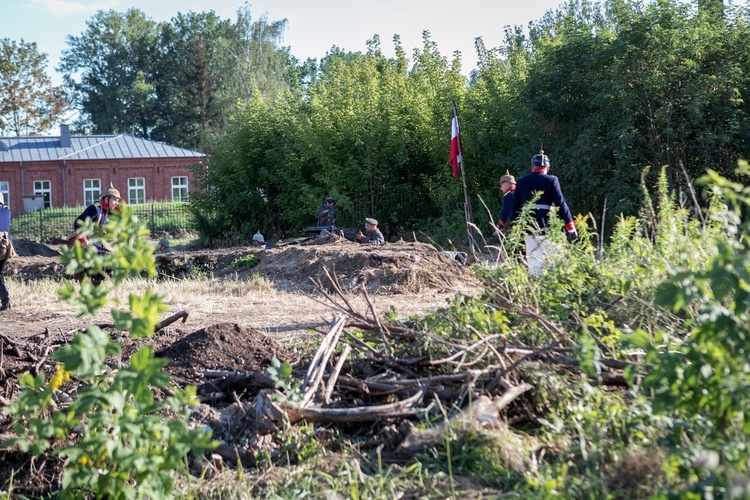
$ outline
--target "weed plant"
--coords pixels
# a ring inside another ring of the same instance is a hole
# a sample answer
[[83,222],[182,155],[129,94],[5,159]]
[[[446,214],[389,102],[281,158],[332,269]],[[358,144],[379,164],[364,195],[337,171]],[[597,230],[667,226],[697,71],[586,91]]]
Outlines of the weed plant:
[[[139,498],[170,498],[173,494],[174,479],[180,474],[187,475],[187,457],[190,452],[200,454],[216,445],[204,429],[188,429],[189,405],[196,403],[195,388],[173,389],[172,394],[164,399],[157,398],[157,392],[169,385],[171,377],[162,370],[167,361],[155,358],[151,345],[143,347],[132,356],[126,365],[120,364],[121,345],[107,332],[93,325],[75,335],[70,344],[53,353],[51,357],[59,362],[55,374],[48,380],[43,372],[36,376],[25,374],[19,378],[24,391],[6,410],[14,419],[13,427],[18,437],[5,444],[18,446],[37,455],[48,451],[67,458],[60,493],[63,498],[91,497],[120,499]],[[151,277],[156,275],[152,248],[145,238],[148,231],[128,206],[122,212],[113,214],[102,232],[90,223],[84,231],[93,243],[99,241],[111,251],[100,255],[92,244],[85,249],[77,242],[73,248],[64,250],[62,260],[71,275],[83,273],[80,288],[68,280],[58,292],[61,297],[78,308],[78,315],[95,316],[100,309],[110,306],[117,336],[126,334],[135,338],[151,336],[165,308],[160,295],[147,289],[140,295],[130,293],[126,308],[109,298],[109,285],[117,286],[127,278],[134,278],[144,273]],[[54,401],[57,392],[72,381],[77,385],[70,404],[58,406]],[[106,270],[112,280],[96,287],[89,278]]]

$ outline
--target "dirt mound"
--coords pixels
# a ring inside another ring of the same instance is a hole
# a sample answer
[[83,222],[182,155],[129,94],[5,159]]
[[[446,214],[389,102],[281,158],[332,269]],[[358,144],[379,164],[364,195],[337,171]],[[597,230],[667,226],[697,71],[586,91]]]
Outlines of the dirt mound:
[[54,257],[58,255],[59,253],[57,249],[44,243],[21,239],[13,239],[13,243],[15,250],[18,255],[23,257],[36,256]]
[[261,254],[261,262],[251,270],[277,283],[285,281],[292,286],[309,291],[315,288],[311,280],[321,281],[327,287],[326,268],[331,274],[335,273],[344,289],[353,290],[365,285],[369,291],[390,293],[417,292],[427,289],[450,290],[459,284],[465,284],[473,279],[470,273],[428,244],[413,242],[401,242],[382,245],[361,245],[333,235],[314,240],[315,244],[267,250]]
[[167,369],[173,373],[189,375],[193,369],[204,370],[224,370],[245,372],[266,370],[274,356],[281,360],[288,360],[290,355],[287,349],[259,330],[249,329],[233,323],[219,323],[194,332],[178,340],[165,349],[158,352],[158,356],[170,358],[170,363]]
[[[329,235],[298,245],[284,246],[263,250],[251,247],[240,247],[159,254],[155,256],[157,269],[161,278],[189,278],[199,276],[222,279],[252,279],[255,273],[269,279],[280,289],[310,292],[316,289],[311,278],[328,286],[325,270],[338,276],[342,289],[354,291],[365,285],[370,293],[420,293],[427,290],[445,292],[454,290],[459,286],[471,285],[476,279],[465,268],[428,244],[415,242],[400,242],[381,245],[362,245],[334,235]],[[67,277],[64,273],[65,268],[56,254],[52,256],[37,255],[10,259],[6,274],[25,280],[45,278],[63,279]],[[237,259],[245,259],[251,255],[257,255],[261,262],[256,266],[248,268],[231,266]],[[43,244],[25,246],[27,250],[35,247],[40,252],[50,248]]]
[[26,281],[45,278],[62,279],[69,277],[64,273],[65,267],[60,261],[56,254],[54,257],[44,256],[38,256],[16,257],[9,260],[6,267],[6,275],[20,278]]

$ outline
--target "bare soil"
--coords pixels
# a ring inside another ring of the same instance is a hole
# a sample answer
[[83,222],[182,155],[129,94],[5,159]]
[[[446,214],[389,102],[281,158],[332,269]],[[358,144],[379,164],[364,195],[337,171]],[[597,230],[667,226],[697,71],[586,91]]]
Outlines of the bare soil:
[[[334,314],[322,296],[333,288],[325,274],[335,275],[341,288],[351,294],[352,303],[367,307],[362,291],[365,287],[379,315],[390,309],[403,317],[425,313],[442,305],[457,293],[472,294],[478,290],[477,282],[468,271],[424,243],[396,243],[379,246],[366,246],[331,236],[302,245],[259,250],[252,247],[177,252],[155,256],[160,277],[152,285],[156,290],[163,289],[170,314],[183,309],[188,312],[188,321],[175,323],[159,331],[150,339],[131,339],[126,335],[121,337],[124,362],[142,345],[152,345],[157,356],[169,358],[167,369],[177,384],[199,384],[199,393],[210,393],[212,387],[202,377],[201,370],[221,370],[247,373],[265,371],[273,357],[295,364],[300,358],[293,346],[302,340],[320,338],[313,330],[324,331]],[[0,313],[0,332],[5,338],[0,359],[0,400],[6,403],[19,395],[18,375],[39,369],[51,377],[55,365],[45,355],[70,341],[75,333],[92,323],[92,319],[77,317],[75,309],[53,297],[55,281],[66,278],[55,248],[45,244],[16,241],[19,256],[10,260],[7,269],[14,308]],[[41,474],[29,455],[13,450],[1,450],[0,455],[0,491],[6,488],[13,470],[13,492],[32,496],[59,489],[61,463],[53,457],[44,458],[45,472]],[[0,440],[9,435],[11,420],[0,408]],[[234,267],[232,263],[251,255],[259,256],[259,263],[251,268]],[[117,335],[110,327],[111,317],[105,311],[93,321]],[[26,284],[32,291],[23,296],[14,295],[13,280]],[[41,283],[39,292],[33,288],[35,280]],[[268,284],[265,288],[256,283],[259,279]],[[208,409],[206,419],[215,412]]]

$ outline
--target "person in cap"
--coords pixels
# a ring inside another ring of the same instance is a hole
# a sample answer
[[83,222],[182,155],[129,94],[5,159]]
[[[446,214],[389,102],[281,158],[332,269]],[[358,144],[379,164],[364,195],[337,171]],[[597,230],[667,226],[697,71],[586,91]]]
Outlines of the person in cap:
[[12,215],[10,208],[5,203],[4,196],[0,192],[0,312],[12,308],[12,304],[10,300],[9,293],[5,281],[5,275],[8,259],[12,258],[15,254],[10,236],[10,226]]
[[502,203],[502,207],[498,219],[498,228],[503,229],[510,225],[513,214],[513,208],[516,186],[516,182],[515,177],[509,174],[509,170],[505,172],[507,173],[500,178],[500,189],[503,194]]
[[253,235],[252,242],[253,246],[257,247],[268,248],[273,248],[273,245],[269,243],[265,242],[264,236],[259,231]]
[[335,203],[335,198],[329,196],[325,198],[324,203],[316,210],[315,216],[319,226],[323,226],[327,227],[332,226],[337,226],[338,224]]
[[[119,205],[121,198],[120,193],[111,183],[109,189],[101,194],[99,201],[87,207],[75,220],[73,224],[74,235],[69,239],[72,241],[78,240],[85,248],[88,244],[87,238],[79,233],[86,220],[93,220],[100,228],[105,225],[111,212],[119,209]],[[102,250],[104,248],[97,245]]]
[[377,228],[378,224],[377,220],[373,218],[365,218],[365,235],[359,229],[355,235],[356,240],[361,243],[374,244],[383,244],[385,241],[384,237],[381,231]]
[[513,220],[519,216],[524,205],[528,203],[535,197],[536,193],[540,193],[539,197],[531,207],[533,216],[537,226],[543,231],[539,234],[527,236],[525,240],[527,261],[530,274],[541,274],[546,258],[554,249],[550,242],[544,236],[544,229],[549,226],[549,214],[552,207],[558,207],[558,215],[564,222],[569,239],[576,239],[578,235],[572,215],[562,191],[557,177],[548,173],[550,166],[549,158],[540,150],[539,154],[533,156],[531,162],[531,173],[519,178],[516,184],[513,203]]
[[169,242],[169,240],[165,237],[159,240],[157,248],[157,253],[162,254],[166,253],[170,253],[174,251],[174,249],[170,247]]

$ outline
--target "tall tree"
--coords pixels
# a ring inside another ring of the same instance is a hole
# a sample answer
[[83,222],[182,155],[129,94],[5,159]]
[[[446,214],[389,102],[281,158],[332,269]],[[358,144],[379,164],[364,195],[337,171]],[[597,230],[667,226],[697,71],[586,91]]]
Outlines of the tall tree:
[[67,36],[68,48],[63,51],[59,67],[63,73],[65,84],[71,91],[71,101],[79,108],[80,116],[77,127],[95,133],[111,133],[132,132],[143,137],[150,137],[156,122],[156,97],[153,77],[157,58],[159,25],[138,9],[130,9],[124,13],[113,11],[99,11],[88,21],[86,29],[80,36]]
[[237,13],[237,18],[233,26],[231,38],[227,42],[224,55],[228,60],[224,61],[223,67],[231,70],[227,91],[235,98],[249,100],[255,90],[259,90],[263,96],[269,96],[280,90],[285,91],[298,83],[293,79],[296,75],[295,68],[299,62],[290,54],[289,49],[280,46],[288,23],[286,19],[271,21],[264,15],[256,19],[252,17],[249,4],[245,4]]
[[61,119],[64,113],[70,109],[62,88],[53,86],[46,72],[47,54],[39,53],[35,42],[14,41],[6,38],[0,41],[0,133],[10,132],[16,135],[32,135],[44,132]]
[[160,53],[154,78],[158,107],[158,122],[153,134],[155,139],[209,153],[215,139],[224,129],[234,101],[224,90],[227,83],[226,75],[231,69],[222,66],[220,54],[232,36],[232,23],[228,20],[222,20],[214,12],[204,13],[190,12],[186,14],[178,13],[170,22],[162,25],[159,41]]

